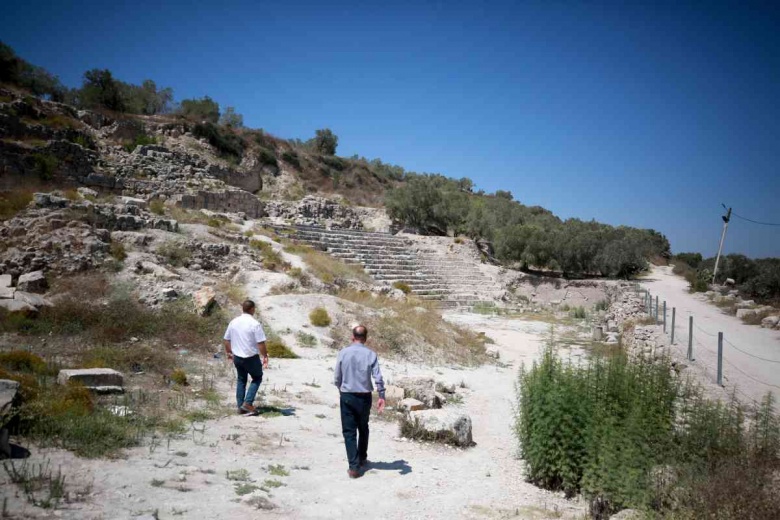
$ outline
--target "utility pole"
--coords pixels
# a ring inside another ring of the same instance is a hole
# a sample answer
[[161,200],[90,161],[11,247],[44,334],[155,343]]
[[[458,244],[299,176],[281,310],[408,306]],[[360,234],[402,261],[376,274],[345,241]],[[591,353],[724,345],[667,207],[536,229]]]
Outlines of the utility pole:
[[[724,224],[718,252],[714,269],[712,282],[714,285],[718,269],[719,261],[721,255],[726,233],[732,212],[732,208],[727,208],[727,214],[722,217]],[[722,204],[725,210],[725,205]]]

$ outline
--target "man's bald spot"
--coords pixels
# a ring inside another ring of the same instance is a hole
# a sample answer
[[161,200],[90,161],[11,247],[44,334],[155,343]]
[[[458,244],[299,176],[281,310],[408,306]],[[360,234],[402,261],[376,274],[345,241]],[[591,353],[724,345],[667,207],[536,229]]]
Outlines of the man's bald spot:
[[353,337],[357,340],[363,341],[363,342],[367,340],[368,332],[367,327],[362,325],[358,325],[353,328],[352,334],[353,332]]

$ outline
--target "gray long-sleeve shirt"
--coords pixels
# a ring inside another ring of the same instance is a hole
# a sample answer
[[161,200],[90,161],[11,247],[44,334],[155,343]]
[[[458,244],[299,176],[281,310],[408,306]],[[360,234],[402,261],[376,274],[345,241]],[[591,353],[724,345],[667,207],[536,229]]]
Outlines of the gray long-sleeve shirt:
[[380,398],[385,399],[385,387],[377,355],[362,343],[353,343],[339,352],[334,372],[334,383],[341,392],[358,393],[369,393],[373,391],[371,379],[373,377]]

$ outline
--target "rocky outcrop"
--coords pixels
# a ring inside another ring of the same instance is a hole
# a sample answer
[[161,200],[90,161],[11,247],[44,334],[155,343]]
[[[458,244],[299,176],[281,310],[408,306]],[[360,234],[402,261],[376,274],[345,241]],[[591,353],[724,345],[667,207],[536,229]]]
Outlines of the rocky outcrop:
[[239,190],[205,191],[201,190],[194,193],[180,194],[174,196],[173,199],[177,206],[187,209],[205,209],[213,211],[235,213],[243,213],[246,217],[254,219],[264,216],[264,204],[256,197],[250,193]]
[[363,229],[365,221],[375,219],[380,211],[374,208],[354,207],[343,205],[334,200],[313,196],[307,196],[299,201],[269,201],[266,206],[266,213],[272,219],[289,224],[318,226],[330,229]]
[[43,271],[39,270],[24,274],[20,276],[17,285],[17,290],[31,293],[44,294],[48,288],[48,283]]

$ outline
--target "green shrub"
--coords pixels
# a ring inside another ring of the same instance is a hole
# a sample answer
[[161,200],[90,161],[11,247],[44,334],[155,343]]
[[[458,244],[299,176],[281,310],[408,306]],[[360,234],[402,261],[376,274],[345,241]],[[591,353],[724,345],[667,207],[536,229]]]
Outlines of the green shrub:
[[17,372],[21,372],[44,375],[50,372],[46,363],[40,356],[26,351],[17,350],[6,352],[0,352],[0,366],[10,371]]
[[571,314],[573,318],[578,319],[583,319],[587,318],[587,313],[584,307],[583,306],[579,306],[577,307],[573,307],[571,310]]
[[10,191],[0,192],[0,221],[9,219],[13,217],[18,213],[29,205],[33,198],[33,192],[26,190],[16,190]]
[[258,161],[263,165],[267,165],[271,166],[278,167],[278,162],[275,155],[270,151],[264,148],[260,148],[258,152]]
[[184,266],[188,265],[191,259],[192,255],[191,253],[182,242],[171,240],[159,245],[156,251],[157,255],[161,256],[167,264],[176,267]]
[[301,167],[300,161],[297,153],[292,151],[284,151],[281,156],[284,161],[298,169],[302,168]]
[[596,312],[608,310],[609,306],[609,302],[605,300],[601,300],[596,303],[594,308]]
[[163,201],[159,199],[153,199],[149,204],[149,208],[152,213],[159,215],[165,215],[165,205]]
[[192,133],[197,138],[204,138],[216,149],[218,154],[224,157],[231,158],[238,160],[242,157],[246,144],[242,138],[231,130],[226,128],[220,127],[209,122],[196,124]]
[[[528,480],[547,489],[561,490],[570,496],[580,491],[591,503],[591,513],[596,518],[605,518],[622,508],[654,510],[662,517],[687,518],[745,518],[753,516],[757,506],[771,513],[760,518],[773,518],[780,510],[780,496],[767,494],[760,483],[780,462],[780,423],[774,413],[772,396],[768,396],[749,418],[754,429],[746,429],[747,410],[735,400],[726,404],[706,401],[698,388],[688,386],[668,368],[668,360],[640,360],[631,363],[623,352],[609,357],[593,357],[586,365],[561,361],[557,356],[551,339],[538,362],[520,371],[517,390],[517,413],[515,429]],[[702,489],[718,490],[718,508],[701,498]],[[739,482],[728,482],[729,473],[743,477]]]
[[112,257],[116,260],[120,262],[124,261],[127,257],[127,253],[124,244],[120,242],[112,242],[110,245],[109,252]]
[[55,172],[59,165],[59,160],[53,155],[41,153],[33,154],[34,170],[41,180],[52,180]]
[[188,386],[188,379],[187,375],[185,371],[181,369],[174,369],[170,376],[171,381],[175,384],[181,386]]
[[296,335],[296,340],[297,338],[298,344],[302,347],[310,348],[317,345],[317,340],[315,336],[311,334],[306,333],[300,330]]
[[269,337],[266,342],[266,347],[270,358],[281,358],[294,359],[299,357],[278,337]]
[[309,318],[312,325],[319,327],[325,327],[331,325],[331,319],[326,309],[322,307],[317,307],[309,313]]
[[140,134],[131,141],[124,144],[123,147],[127,153],[131,153],[135,150],[137,146],[153,145],[158,143],[155,137],[144,134]]
[[392,287],[401,290],[404,294],[409,295],[412,291],[411,287],[408,283],[401,281],[397,281],[393,282]]

